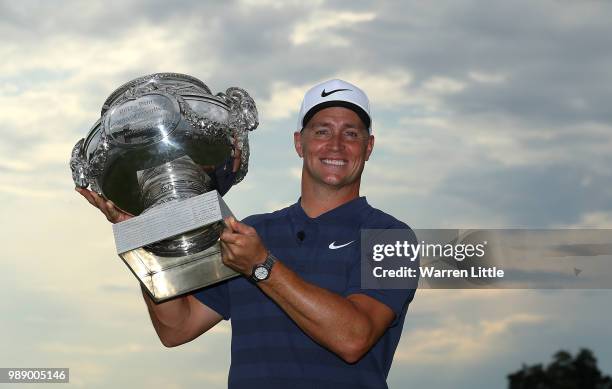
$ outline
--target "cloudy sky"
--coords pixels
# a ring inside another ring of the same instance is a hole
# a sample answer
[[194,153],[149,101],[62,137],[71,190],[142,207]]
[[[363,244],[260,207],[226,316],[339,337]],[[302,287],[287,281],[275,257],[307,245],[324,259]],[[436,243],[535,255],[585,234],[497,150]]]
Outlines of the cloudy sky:
[[[103,101],[120,84],[141,75],[163,71],[186,73],[202,79],[216,93],[236,85],[248,90],[258,105],[261,125],[251,136],[252,158],[248,177],[225,197],[238,217],[268,211],[293,203],[299,195],[300,162],[291,145],[300,98],[310,85],[336,76],[360,85],[372,99],[376,146],[363,178],[362,191],[371,203],[417,228],[481,228],[612,227],[612,87],[612,4],[601,1],[310,1],[251,0],[215,2],[126,1],[103,2],[39,1],[0,1],[0,203],[2,247],[0,281],[4,297],[0,299],[0,367],[71,367],[71,387],[114,388],[225,388],[229,363],[230,325],[226,323],[188,345],[165,350],[154,334],[135,279],[115,255],[110,224],[74,192],[68,164],[70,150],[97,119]],[[612,372],[612,337],[609,290],[495,291],[420,290],[412,304],[389,380],[391,387],[468,388],[504,388],[507,375],[525,363],[544,362],[559,349],[592,348],[605,372]]]

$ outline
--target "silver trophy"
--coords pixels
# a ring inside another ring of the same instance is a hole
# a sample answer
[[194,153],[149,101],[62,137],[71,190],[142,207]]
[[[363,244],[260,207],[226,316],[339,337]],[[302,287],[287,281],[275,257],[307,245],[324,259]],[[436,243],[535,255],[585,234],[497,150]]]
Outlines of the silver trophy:
[[[233,87],[214,95],[202,81],[187,75],[172,73],[159,73],[138,78],[123,85],[113,92],[103,105],[100,117],[86,136],[74,146],[70,162],[74,182],[78,187],[91,189],[113,202],[120,209],[133,215],[144,215],[155,208],[159,209],[215,190],[222,196],[233,185],[241,181],[247,173],[249,156],[248,133],[258,126],[258,115],[254,101],[245,90]],[[205,226],[119,254],[156,302],[160,302],[237,275],[233,270],[223,265],[218,240],[223,224],[221,220]],[[240,164],[237,172],[231,171],[235,154],[240,152]],[[227,214],[229,210],[219,195],[220,208]]]

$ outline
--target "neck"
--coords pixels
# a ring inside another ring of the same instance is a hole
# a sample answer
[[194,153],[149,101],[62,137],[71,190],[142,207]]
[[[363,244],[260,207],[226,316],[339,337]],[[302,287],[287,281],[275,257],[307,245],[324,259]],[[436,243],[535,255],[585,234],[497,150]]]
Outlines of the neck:
[[305,213],[311,218],[315,218],[352,200],[359,197],[359,182],[345,187],[339,188],[324,186],[305,185],[302,179],[301,194],[301,205]]

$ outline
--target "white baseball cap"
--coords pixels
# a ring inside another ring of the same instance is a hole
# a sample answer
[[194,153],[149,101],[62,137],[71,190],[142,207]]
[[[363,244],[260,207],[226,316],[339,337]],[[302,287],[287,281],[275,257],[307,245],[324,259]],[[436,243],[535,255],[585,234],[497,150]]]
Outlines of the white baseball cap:
[[309,120],[319,111],[324,108],[340,106],[353,110],[361,118],[369,132],[371,132],[371,117],[369,100],[367,96],[361,89],[350,83],[339,79],[333,79],[319,84],[307,91],[302,102],[299,114],[297,126],[299,130],[303,129]]

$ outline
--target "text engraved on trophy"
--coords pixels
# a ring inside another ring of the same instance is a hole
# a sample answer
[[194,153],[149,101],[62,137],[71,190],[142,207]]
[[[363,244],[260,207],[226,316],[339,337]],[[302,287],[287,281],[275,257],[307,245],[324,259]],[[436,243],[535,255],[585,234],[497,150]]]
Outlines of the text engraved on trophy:
[[107,128],[110,135],[117,142],[128,145],[140,145],[155,142],[165,137],[175,129],[180,119],[180,112],[177,107],[176,103],[167,97],[157,94],[150,94],[134,99],[129,100],[112,109],[109,115]]

